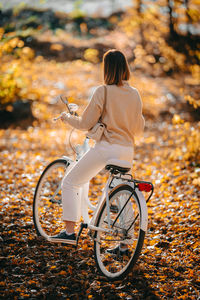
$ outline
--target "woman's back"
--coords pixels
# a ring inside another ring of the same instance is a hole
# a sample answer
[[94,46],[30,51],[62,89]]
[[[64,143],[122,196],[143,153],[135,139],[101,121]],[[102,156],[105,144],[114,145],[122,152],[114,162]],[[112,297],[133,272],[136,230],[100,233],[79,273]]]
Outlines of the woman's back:
[[[106,126],[102,139],[107,141],[111,143],[125,145],[132,145],[134,142],[134,136],[139,134],[143,131],[144,127],[144,119],[142,115],[142,103],[138,91],[134,88],[130,86],[125,80],[123,86],[111,85],[106,85],[107,95],[106,104],[104,107],[104,103],[101,103],[102,109],[106,109],[103,115],[102,121]],[[97,100],[104,102],[104,90],[103,86],[98,88],[97,94],[100,94]]]

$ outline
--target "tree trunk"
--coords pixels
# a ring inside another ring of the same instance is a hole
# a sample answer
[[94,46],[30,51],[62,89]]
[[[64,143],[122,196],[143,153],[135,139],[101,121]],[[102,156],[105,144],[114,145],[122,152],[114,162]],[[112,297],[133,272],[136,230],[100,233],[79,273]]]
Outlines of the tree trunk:
[[190,37],[191,35],[190,31],[189,26],[192,22],[192,18],[190,16],[188,12],[189,12],[189,0],[185,0],[186,11],[187,23],[187,36]]
[[[141,43],[143,47],[144,49],[146,44],[145,40],[143,31],[144,31],[143,23],[142,22],[139,26],[140,28]],[[137,0],[136,10],[139,17],[142,17],[142,0]]]
[[169,26],[170,38],[172,38],[173,39],[176,34],[176,32],[174,28],[174,24],[173,11],[173,3],[175,3],[171,0],[167,0],[167,4],[169,12]]

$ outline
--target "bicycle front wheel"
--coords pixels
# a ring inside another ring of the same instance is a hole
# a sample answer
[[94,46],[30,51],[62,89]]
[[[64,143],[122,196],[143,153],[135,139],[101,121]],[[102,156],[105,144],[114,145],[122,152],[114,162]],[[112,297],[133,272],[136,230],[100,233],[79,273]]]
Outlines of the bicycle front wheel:
[[70,160],[64,159],[57,159],[48,165],[43,172],[37,184],[34,196],[33,205],[33,218],[35,227],[38,235],[43,237],[48,238],[60,232],[63,227],[62,214],[62,206],[61,183],[64,176],[66,170],[70,164]]
[[110,280],[119,280],[126,276],[132,269],[140,253],[144,240],[145,232],[140,228],[141,220],[141,214],[140,203],[137,194],[131,186],[122,184],[112,190],[109,196],[110,218],[108,218],[106,200],[99,216],[99,217],[96,225],[102,229],[100,231],[96,231],[94,244],[95,258],[99,271]]

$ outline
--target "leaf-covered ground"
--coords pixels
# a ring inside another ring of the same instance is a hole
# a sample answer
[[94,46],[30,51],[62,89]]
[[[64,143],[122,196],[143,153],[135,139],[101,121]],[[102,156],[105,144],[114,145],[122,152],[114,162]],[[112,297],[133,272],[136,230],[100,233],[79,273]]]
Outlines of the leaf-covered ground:
[[[180,77],[152,77],[140,71],[133,72],[130,83],[138,88],[142,96],[146,121],[144,137],[136,141],[134,164],[134,177],[150,181],[155,184],[155,193],[148,204],[149,224],[145,244],[137,264],[127,278],[122,281],[111,283],[98,274],[94,260],[92,241],[87,237],[86,232],[82,235],[78,249],[58,244],[51,244],[37,236],[33,225],[32,210],[33,195],[37,181],[44,167],[51,161],[63,155],[73,155],[67,141],[70,129],[59,122],[53,123],[52,118],[58,115],[65,107],[53,100],[58,94],[65,93],[71,96],[70,101],[78,103],[81,111],[94,86],[101,84],[101,69],[99,65],[79,60],[71,62],[57,63],[38,56],[35,60],[26,61],[20,71],[20,63],[16,60],[15,65],[21,76],[22,72],[32,100],[41,99],[33,102],[33,112],[37,120],[27,128],[11,128],[0,131],[0,220],[1,232],[0,236],[1,258],[0,279],[0,299],[195,299],[200,299],[200,244],[199,240],[200,232],[199,200],[200,196],[200,166],[194,154],[198,147],[199,124],[195,123],[183,122],[179,115],[184,96],[180,91],[188,88],[187,83],[193,84],[189,75]],[[98,186],[92,181],[91,188],[97,192],[91,194],[94,199],[98,195],[103,183],[98,178]],[[74,132],[73,143],[81,142],[80,133]],[[117,33],[115,32],[112,37],[114,42]]]
[[[38,113],[38,117],[45,119],[38,125],[30,127],[26,130],[18,129],[1,130],[0,149],[1,147],[0,159],[1,175],[0,173],[1,191],[0,211],[1,215],[1,299],[8,299],[105,299],[198,299],[200,283],[199,254],[199,227],[200,223],[199,212],[199,186],[194,184],[199,175],[200,169],[182,160],[172,160],[172,153],[176,153],[177,128],[159,116],[147,119],[146,129],[143,140],[138,141],[135,151],[134,170],[135,177],[153,181],[155,185],[155,193],[149,204],[149,228],[145,244],[141,255],[136,266],[128,277],[120,282],[110,283],[98,274],[94,260],[92,243],[84,234],[77,249],[70,246],[53,245],[37,237],[33,226],[32,211],[33,195],[36,183],[44,167],[47,163],[63,154],[70,154],[70,150],[66,140],[69,130],[60,123],[51,123],[51,118],[64,108],[60,104],[48,105]],[[88,77],[88,66],[80,65],[82,77],[77,80],[83,83]],[[154,83],[151,93],[155,93],[158,86]],[[147,78],[142,77],[136,82],[148,81]],[[94,80],[84,88],[97,84]],[[152,106],[147,100],[143,107]],[[162,90],[160,90],[158,97],[162,97]],[[97,72],[94,66],[93,73]],[[71,81],[74,75],[70,74]]]

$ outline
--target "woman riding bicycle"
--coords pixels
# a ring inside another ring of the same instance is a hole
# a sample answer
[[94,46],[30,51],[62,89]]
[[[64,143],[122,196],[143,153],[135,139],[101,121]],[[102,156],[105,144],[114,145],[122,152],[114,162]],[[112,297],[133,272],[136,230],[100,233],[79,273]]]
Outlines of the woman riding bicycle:
[[[105,53],[103,58],[104,72],[104,79],[105,85],[97,87],[89,103],[83,113],[81,117],[76,116],[62,112],[61,120],[79,130],[89,130],[95,126],[100,118],[105,127],[103,134],[100,141],[96,142],[95,146],[87,151],[75,165],[66,174],[62,183],[62,192],[63,220],[65,223],[65,229],[56,236],[51,237],[51,242],[61,242],[71,244],[76,244],[76,237],[74,231],[76,222],[80,220],[81,215],[81,194],[83,186],[87,183],[102,170],[110,159],[114,159],[126,161],[132,165],[134,150],[134,137],[142,133],[144,129],[144,119],[142,115],[142,104],[140,96],[136,88],[131,87],[128,82],[130,75],[128,64],[124,54],[120,51],[113,49]],[[126,245],[120,245],[113,251],[126,251]],[[105,87],[106,89],[106,98],[105,95]]]

